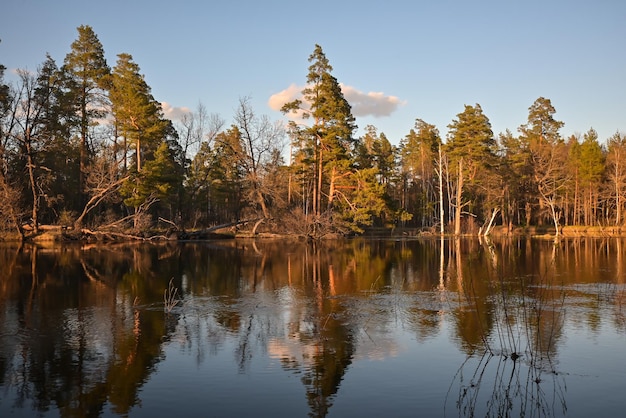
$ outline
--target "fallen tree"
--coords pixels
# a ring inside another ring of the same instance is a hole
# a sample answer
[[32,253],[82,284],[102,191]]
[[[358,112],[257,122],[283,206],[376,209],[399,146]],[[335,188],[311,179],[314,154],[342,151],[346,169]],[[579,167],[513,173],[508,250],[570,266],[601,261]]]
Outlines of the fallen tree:
[[212,237],[216,237],[216,232],[220,230],[230,228],[249,223],[255,222],[255,225],[253,229],[253,233],[256,233],[258,226],[266,218],[257,218],[255,219],[240,220],[228,223],[217,225],[204,229],[196,231],[188,232],[182,231],[179,235],[179,239],[183,240],[204,239]]

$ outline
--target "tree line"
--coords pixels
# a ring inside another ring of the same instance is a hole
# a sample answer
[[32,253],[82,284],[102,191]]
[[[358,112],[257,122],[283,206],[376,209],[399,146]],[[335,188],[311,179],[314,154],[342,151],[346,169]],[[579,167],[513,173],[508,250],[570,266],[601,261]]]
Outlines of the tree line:
[[529,108],[528,121],[514,132],[494,134],[489,120],[479,104],[467,105],[449,125],[445,142],[436,126],[419,119],[397,146],[373,125],[366,126],[363,136],[357,137],[355,118],[321,46],[315,45],[301,99],[283,105],[282,113],[296,117],[286,124],[256,113],[246,97],[240,99],[230,127],[220,115],[208,112],[202,104],[175,122],[168,120],[130,53],[120,53],[112,69],[105,60],[103,47],[91,26],[79,26],[78,35],[60,67],[48,54],[35,73],[18,69],[16,82],[4,82],[5,67],[0,64],[0,229],[17,233],[22,238],[38,233],[41,225],[64,225],[76,233],[96,230],[144,235],[167,229],[179,231],[204,230],[213,226],[250,222],[266,231],[317,238],[330,235],[358,234],[371,227],[428,229],[441,234],[488,234],[496,224],[509,231],[520,226],[549,225],[559,234],[563,225],[622,226],[626,193],[626,136],[618,131],[602,145],[594,129],[564,139],[559,132],[565,124],[555,118],[556,111],[549,99],[539,97]]

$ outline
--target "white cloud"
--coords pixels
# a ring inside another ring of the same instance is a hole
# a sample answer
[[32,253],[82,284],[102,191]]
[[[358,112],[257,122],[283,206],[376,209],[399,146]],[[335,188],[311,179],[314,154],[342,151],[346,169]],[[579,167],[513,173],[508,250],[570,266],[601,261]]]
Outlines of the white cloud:
[[288,88],[270,96],[268,103],[269,107],[274,110],[280,111],[283,105],[300,97],[301,93],[302,87],[298,86],[292,83]]
[[163,113],[166,118],[172,120],[172,121],[176,120],[180,120],[183,115],[191,112],[190,108],[184,107],[172,107],[169,103],[165,102],[161,102]]
[[[273,110],[280,111],[283,106],[287,103],[293,101],[297,99],[302,99],[301,91],[304,87],[291,84],[288,88],[272,95],[270,97],[268,100],[269,107]],[[286,115],[288,118],[294,120],[301,120],[304,112],[303,110],[295,110]],[[307,108],[307,103],[303,103],[303,107]]]
[[[340,84],[344,97],[351,105],[353,115],[359,117],[369,116],[380,117],[390,116],[399,106],[406,104],[406,101],[402,101],[398,97],[386,95],[381,92],[371,92],[365,93],[345,84]],[[288,88],[272,95],[268,101],[269,107],[274,110],[280,110],[285,103],[301,98],[301,92],[304,87],[291,84]]]
[[389,116],[400,106],[406,104],[406,101],[401,101],[398,97],[385,95],[383,92],[371,92],[365,93],[347,85],[341,84],[342,91],[346,100],[352,105],[352,112],[354,116],[365,116],[384,117]]

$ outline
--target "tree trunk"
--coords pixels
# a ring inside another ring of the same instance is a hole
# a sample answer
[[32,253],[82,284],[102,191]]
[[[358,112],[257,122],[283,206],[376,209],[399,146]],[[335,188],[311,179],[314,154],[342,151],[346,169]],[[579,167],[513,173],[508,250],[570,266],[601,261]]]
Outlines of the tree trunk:
[[486,236],[490,235],[491,230],[493,225],[493,222],[499,211],[499,208],[494,208],[492,211],[492,213],[489,221],[484,231],[483,235]]
[[580,206],[579,199],[579,186],[578,175],[576,172],[575,178],[574,199],[574,214],[573,218],[574,220],[574,225],[580,225],[580,217],[579,204]]
[[552,203],[550,206],[554,225],[555,227],[555,233],[556,237],[560,237],[560,230],[559,219],[558,221],[559,216],[558,212],[557,212],[555,207]]
[[328,199],[327,208],[329,210],[331,209],[334,198],[335,193],[336,173],[336,167],[333,166],[330,174]]
[[444,218],[444,204],[443,181],[443,165],[441,145],[440,143],[438,150],[439,157],[438,162],[438,168],[439,194],[440,214],[439,212],[440,218],[440,233],[443,237],[445,231]]
[[97,193],[93,195],[85,205],[83,211],[79,216],[74,223],[74,230],[79,231],[82,227],[82,222],[87,214],[101,203],[107,195],[116,190],[129,178],[128,176],[123,178],[119,179]]
[[136,155],[137,167],[137,172],[140,172],[141,170],[141,141],[139,137],[137,138],[136,147],[136,151],[137,157]]
[[264,197],[260,190],[257,187],[255,191],[257,198],[262,210],[262,212],[265,218],[270,218],[269,212],[266,205]]
[[616,214],[615,225],[621,225],[621,203],[620,182],[618,179],[618,165],[616,162],[615,171],[615,185],[616,207]]
[[36,235],[39,231],[38,218],[38,196],[34,171],[34,164],[32,156],[32,150],[30,144],[30,138],[26,141],[27,155],[27,163],[29,179],[30,186],[33,200],[31,216],[33,225],[33,231]]
[[85,81],[83,81],[81,96],[81,138],[79,154],[79,201],[82,206],[84,204],[85,194],[85,183],[87,159],[87,135],[88,131],[87,110],[86,96],[87,96]]
[[459,161],[458,174],[458,178],[456,195],[455,214],[455,227],[454,231],[455,236],[459,236],[461,233],[461,211],[463,206],[462,203],[463,176],[463,170],[462,172],[463,164],[463,160],[462,157]]
[[321,200],[323,180],[323,149],[320,143],[319,150],[318,171],[317,176],[316,199],[315,205],[316,207],[314,211],[316,215],[321,215]]

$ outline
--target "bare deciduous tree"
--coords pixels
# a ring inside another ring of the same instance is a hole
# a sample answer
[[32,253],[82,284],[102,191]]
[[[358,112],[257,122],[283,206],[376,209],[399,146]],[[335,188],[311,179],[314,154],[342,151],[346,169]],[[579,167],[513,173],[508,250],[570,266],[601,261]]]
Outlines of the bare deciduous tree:
[[203,104],[199,103],[195,112],[189,112],[184,114],[176,125],[177,130],[181,147],[186,158],[189,159],[198,152],[201,143],[208,143],[210,146],[218,133],[221,132],[225,124],[225,120],[217,114],[213,113],[209,114]]
[[74,223],[74,229],[80,231],[85,216],[103,202],[110,198],[116,193],[124,182],[129,179],[129,176],[119,177],[120,169],[120,163],[115,159],[114,150],[107,148],[103,148],[92,163],[85,184],[85,189],[88,199],[81,213]]
[[273,169],[279,162],[280,154],[284,145],[285,133],[282,123],[276,122],[272,123],[266,115],[260,117],[255,114],[249,103],[249,98],[241,98],[235,117],[235,121],[240,133],[241,148],[236,151],[240,154],[238,159],[244,171],[246,179],[250,186],[248,198],[250,202],[258,204],[265,218],[271,218],[267,205],[267,201],[272,199],[272,190],[269,186],[271,182],[269,176]]

